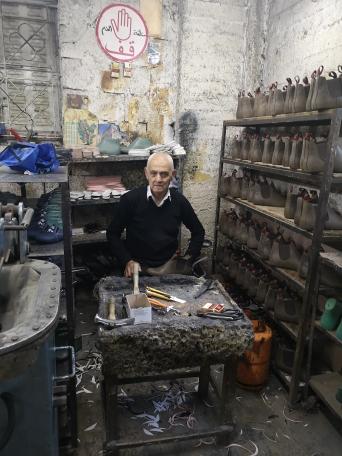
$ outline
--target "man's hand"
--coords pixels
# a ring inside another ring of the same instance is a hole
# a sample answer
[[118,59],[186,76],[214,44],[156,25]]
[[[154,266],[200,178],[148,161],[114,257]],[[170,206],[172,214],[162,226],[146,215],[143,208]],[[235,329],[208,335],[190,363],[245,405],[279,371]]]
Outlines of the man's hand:
[[[136,262],[133,260],[129,260],[131,261],[128,261],[125,267],[125,269],[124,273],[125,277],[132,277],[134,270],[134,265]],[[141,268],[139,263],[137,263],[140,271],[141,271]]]

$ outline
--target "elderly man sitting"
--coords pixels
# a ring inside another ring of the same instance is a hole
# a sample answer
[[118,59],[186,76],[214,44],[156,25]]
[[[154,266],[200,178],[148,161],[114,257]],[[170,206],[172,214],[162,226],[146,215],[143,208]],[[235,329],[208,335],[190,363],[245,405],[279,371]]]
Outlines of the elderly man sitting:
[[[169,187],[175,173],[173,161],[169,154],[162,152],[157,152],[150,156],[144,171],[148,184],[130,191],[123,195],[120,200],[113,219],[107,231],[107,236],[112,252],[124,268],[124,273],[126,277],[132,276],[135,262],[139,263],[140,269],[144,272],[152,274],[164,274],[176,272],[178,240],[179,231],[182,223],[191,231],[191,238],[186,254],[190,263],[199,256],[205,233],[203,227],[188,200],[175,189]],[[121,234],[126,228],[126,241],[121,240]]]

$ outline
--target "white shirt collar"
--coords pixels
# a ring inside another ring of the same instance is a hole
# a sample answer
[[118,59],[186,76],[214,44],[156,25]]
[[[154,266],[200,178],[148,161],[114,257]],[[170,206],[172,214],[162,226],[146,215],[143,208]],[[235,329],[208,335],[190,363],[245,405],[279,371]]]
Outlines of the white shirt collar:
[[151,191],[149,184],[147,187],[147,199],[152,198],[157,207],[161,207],[168,198],[171,202],[171,196],[169,188],[168,191],[164,197],[160,202],[157,202]]

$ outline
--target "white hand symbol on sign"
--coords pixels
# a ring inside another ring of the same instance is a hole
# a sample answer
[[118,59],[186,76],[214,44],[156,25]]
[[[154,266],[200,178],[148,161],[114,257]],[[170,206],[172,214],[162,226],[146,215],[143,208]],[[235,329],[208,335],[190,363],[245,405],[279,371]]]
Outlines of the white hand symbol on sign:
[[130,16],[126,11],[125,9],[121,9],[123,10],[118,11],[117,19],[117,23],[114,19],[111,19],[112,28],[115,35],[120,41],[124,41],[128,39],[131,35],[131,30],[132,20]]

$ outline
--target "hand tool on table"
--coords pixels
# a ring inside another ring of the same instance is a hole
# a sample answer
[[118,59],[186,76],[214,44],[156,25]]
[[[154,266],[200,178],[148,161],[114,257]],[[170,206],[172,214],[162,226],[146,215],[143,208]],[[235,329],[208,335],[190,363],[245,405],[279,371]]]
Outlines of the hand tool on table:
[[95,323],[100,324],[108,328],[113,328],[130,325],[133,325],[135,320],[134,318],[117,319],[117,320],[106,319],[101,317],[97,314],[96,313],[94,320]]
[[178,302],[183,304],[187,301],[184,300],[171,295],[170,294],[154,288],[146,286],[146,292],[149,297],[153,297],[163,299],[167,301],[168,301]]
[[195,300],[196,299],[203,295],[206,292],[212,289],[214,289],[214,280],[210,279],[207,279],[200,288],[194,295]]
[[197,316],[213,319],[219,319],[229,321],[236,321],[241,319],[244,318],[244,313],[239,309],[226,309],[224,312],[218,313],[211,312],[203,314],[204,313],[197,313]]
[[[132,315],[136,317],[135,324],[142,323],[151,323],[151,307],[148,301],[145,293],[140,293],[139,288],[139,264],[135,262],[133,270],[133,294],[129,294],[125,296],[126,301],[130,311],[129,315],[134,314]],[[149,308],[149,312],[145,312],[141,310]]]
[[180,312],[174,306],[170,306],[161,302],[157,300],[152,298],[148,298],[148,300],[153,308],[157,310],[163,310],[166,312],[172,311],[173,312],[179,315],[180,315]]

